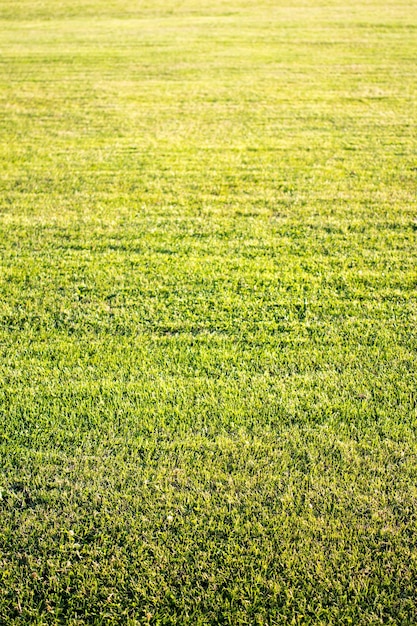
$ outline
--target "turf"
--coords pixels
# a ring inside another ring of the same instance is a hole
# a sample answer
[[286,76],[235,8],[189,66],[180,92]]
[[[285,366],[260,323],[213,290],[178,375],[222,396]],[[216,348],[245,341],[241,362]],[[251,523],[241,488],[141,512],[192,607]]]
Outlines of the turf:
[[417,523],[416,352],[417,346],[416,57],[417,5],[413,1],[257,0],[182,0],[60,0],[0,0],[0,379],[0,620],[1,624],[140,625],[416,624],[417,620]]

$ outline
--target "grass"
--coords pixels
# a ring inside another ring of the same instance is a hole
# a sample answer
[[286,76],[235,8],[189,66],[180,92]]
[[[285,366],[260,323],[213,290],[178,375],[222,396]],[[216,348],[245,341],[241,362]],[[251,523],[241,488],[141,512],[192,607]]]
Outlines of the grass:
[[308,0],[298,3],[267,0],[150,1],[0,0],[0,53],[0,264],[0,622],[6,624],[149,624],[156,625],[413,624],[417,621],[416,307],[417,263],[415,35],[417,8],[414,2]]

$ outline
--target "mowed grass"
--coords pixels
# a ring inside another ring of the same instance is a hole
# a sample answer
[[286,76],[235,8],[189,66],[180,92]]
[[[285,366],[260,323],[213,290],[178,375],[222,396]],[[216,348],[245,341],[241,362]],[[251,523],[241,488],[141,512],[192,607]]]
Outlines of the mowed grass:
[[416,68],[417,4],[411,1],[259,0],[183,0],[0,1],[0,52],[0,265],[0,620],[1,624],[146,625],[416,624],[417,620],[417,449],[416,428],[417,147]]

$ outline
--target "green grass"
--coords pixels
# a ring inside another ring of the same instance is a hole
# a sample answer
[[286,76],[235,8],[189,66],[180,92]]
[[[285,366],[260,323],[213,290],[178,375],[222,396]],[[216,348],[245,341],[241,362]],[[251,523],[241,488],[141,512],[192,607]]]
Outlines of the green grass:
[[416,352],[417,346],[416,55],[417,5],[411,1],[258,0],[111,0],[0,0],[0,624],[249,625],[253,626],[412,624],[417,622],[417,521]]

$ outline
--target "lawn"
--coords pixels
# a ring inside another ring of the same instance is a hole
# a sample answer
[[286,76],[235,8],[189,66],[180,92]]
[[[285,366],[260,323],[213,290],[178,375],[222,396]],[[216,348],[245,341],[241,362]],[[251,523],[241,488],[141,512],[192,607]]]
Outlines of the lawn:
[[239,626],[416,624],[417,620],[417,79],[416,66],[417,4],[411,0],[257,0],[0,0],[0,623],[7,625]]

